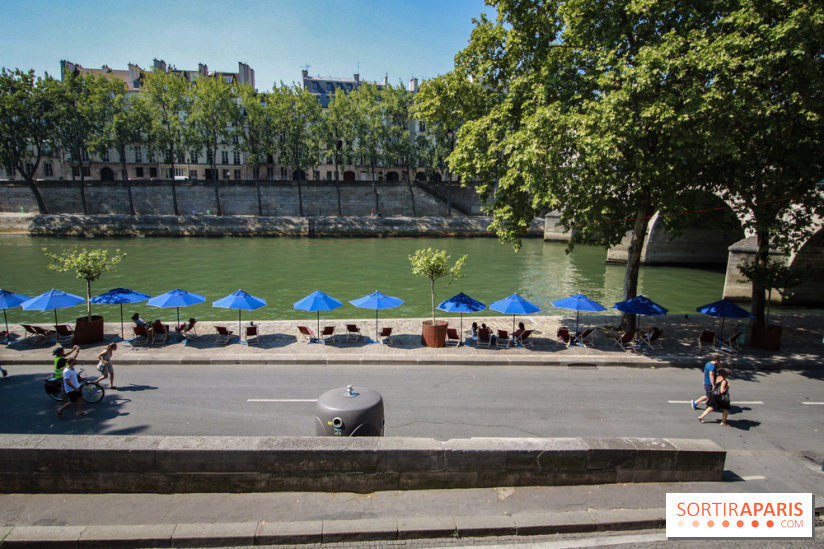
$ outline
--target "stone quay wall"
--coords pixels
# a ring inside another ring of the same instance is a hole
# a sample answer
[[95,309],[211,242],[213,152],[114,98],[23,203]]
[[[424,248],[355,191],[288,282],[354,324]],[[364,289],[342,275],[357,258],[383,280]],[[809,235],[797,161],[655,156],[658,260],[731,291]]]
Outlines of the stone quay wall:
[[[106,214],[130,215],[129,192],[137,215],[174,215],[173,193],[177,195],[178,213],[182,215],[214,213],[218,211],[218,197],[224,215],[258,215],[258,188],[260,192],[260,205],[263,216],[282,217],[313,216],[368,216],[375,207],[375,195],[371,181],[258,181],[217,181],[87,181],[83,184],[87,213],[95,215]],[[451,199],[453,216],[481,214],[481,204],[473,187],[461,187],[459,183],[434,182],[416,183],[409,185],[405,181],[395,182],[377,181],[378,209],[383,216],[410,216],[414,213],[418,216],[447,216],[447,197]],[[37,185],[49,214],[83,214],[83,204],[80,181],[38,181]],[[37,213],[38,209],[33,193],[23,181],[2,181],[0,185],[0,212]]]
[[543,486],[646,482],[721,481],[727,452],[710,440],[631,438],[506,438],[438,440],[422,438],[380,437],[213,437],[65,435],[0,435],[0,478],[5,493],[81,493],[115,491],[119,493],[227,493],[305,491],[369,493],[376,491],[497,487],[502,486]]

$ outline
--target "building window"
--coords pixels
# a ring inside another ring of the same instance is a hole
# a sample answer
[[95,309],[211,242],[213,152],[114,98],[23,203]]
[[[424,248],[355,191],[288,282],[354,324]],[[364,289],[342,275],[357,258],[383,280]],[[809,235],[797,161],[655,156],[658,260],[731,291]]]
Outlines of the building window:
[[175,175],[181,177],[185,175],[184,173],[184,169],[182,168],[175,168]]
[[144,176],[144,171],[143,167],[139,167],[135,168],[135,173],[137,178],[143,178]]
[[192,151],[191,156],[191,162],[189,163],[198,164],[199,162],[199,153],[196,151]]
[[[141,163],[143,162],[142,149],[139,147],[135,147],[134,150],[134,156],[135,160],[133,160],[137,163]],[[142,172],[141,175],[142,177]]]
[[232,135],[232,144],[238,145],[239,143],[239,137],[238,135],[234,135],[233,137]]
[[72,166],[71,169],[73,178],[74,177],[79,177],[80,173],[79,168],[78,166]]
[[419,122],[418,125],[418,131],[420,132],[424,132],[426,131],[426,127],[424,122]]
[[150,167],[149,170],[149,177],[152,178],[157,178],[158,176],[158,172],[157,167]]
[[234,179],[236,180],[240,180],[241,178],[241,170],[239,169],[235,169],[234,172]]
[[333,180],[332,179],[332,171],[327,171],[326,174],[326,179],[329,181]]
[[33,174],[34,170],[34,164],[30,162],[25,162],[25,167],[26,173],[31,174]]
[[207,150],[207,154],[206,163],[210,165],[212,164],[213,160],[213,154],[211,150]]
[[317,82],[313,82],[312,85],[312,90],[314,91],[318,91],[318,84]]
[[242,164],[241,163],[240,151],[234,151],[233,154],[233,164],[238,165]]
[[86,166],[85,165],[82,169],[82,170],[84,177],[90,177],[91,175],[90,171],[90,167]]
[[104,162],[108,162],[110,161],[110,157],[109,150],[106,150],[103,152],[102,159]]
[[89,156],[88,151],[84,150],[81,153],[81,158],[83,162],[89,162]]
[[348,92],[349,91],[352,91],[352,84],[347,84],[346,88]]
[[268,180],[274,180],[274,167],[270,166],[269,166],[267,168],[267,176],[266,176]]
[[53,163],[49,162],[45,162],[44,165],[44,173],[46,177],[50,177],[54,175],[53,172]]
[[226,169],[224,169],[223,172],[223,179],[227,179],[226,180],[230,179],[230,170]]
[[334,88],[334,84],[330,82],[326,84],[326,87],[327,91],[332,91]]
[[313,180],[315,180],[316,181],[320,179],[320,175],[319,171],[315,170],[313,172]]
[[281,178],[282,180],[286,180],[287,178],[287,171],[285,167],[281,167]]
[[223,164],[227,164],[229,163],[228,156],[228,151],[221,151],[221,163]]

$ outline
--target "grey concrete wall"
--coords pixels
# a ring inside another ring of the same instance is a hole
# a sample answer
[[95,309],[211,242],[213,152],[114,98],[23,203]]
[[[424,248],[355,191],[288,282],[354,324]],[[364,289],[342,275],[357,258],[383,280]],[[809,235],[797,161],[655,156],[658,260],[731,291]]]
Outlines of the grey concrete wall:
[[[295,182],[285,181],[259,181],[261,205],[264,216],[300,216],[299,191],[302,196],[304,216],[338,216],[338,188],[340,192],[340,214],[347,216],[367,216],[375,206],[375,195],[371,182],[355,181],[340,182],[314,181]],[[84,185],[88,214],[130,214],[127,184],[131,188],[135,211],[140,215],[174,215],[172,181],[113,181],[109,182],[87,181]],[[80,181],[42,181],[36,183],[50,214],[76,214],[83,213]],[[254,181],[220,181],[217,186],[224,215],[258,215],[258,192]],[[196,181],[182,181],[174,183],[180,214],[217,212],[217,201],[214,182]],[[385,216],[407,216],[412,214],[412,198],[407,182],[377,182],[379,210]],[[38,209],[33,194],[23,182],[0,182],[0,212],[37,213]],[[445,202],[426,190],[412,184],[416,214],[420,216],[445,216],[447,211]],[[474,215],[480,213],[480,204],[473,188],[461,188],[453,182],[452,201]],[[452,216],[463,215],[453,208]],[[439,192],[446,193],[438,187]]]
[[0,480],[4,493],[79,493],[92,492],[147,493],[308,491],[368,493],[373,491],[520,486],[574,485],[637,482],[721,481],[727,453],[710,440],[617,438],[459,439],[442,442],[431,439],[390,437],[382,438],[294,437],[173,437],[51,435],[0,435]]

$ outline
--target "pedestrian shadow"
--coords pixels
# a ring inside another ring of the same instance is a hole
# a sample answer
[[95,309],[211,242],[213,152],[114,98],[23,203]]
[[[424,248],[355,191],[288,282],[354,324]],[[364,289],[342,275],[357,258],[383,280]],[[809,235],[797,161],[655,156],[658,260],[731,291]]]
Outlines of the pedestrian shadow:
[[107,395],[115,396],[121,392],[138,392],[150,390],[156,390],[159,388],[154,386],[140,385],[131,384],[127,385],[118,385],[118,389],[114,390],[108,389]]
[[761,422],[751,420],[747,419],[733,420],[728,419],[727,424],[732,428],[740,430],[748,431],[752,429],[761,425]]

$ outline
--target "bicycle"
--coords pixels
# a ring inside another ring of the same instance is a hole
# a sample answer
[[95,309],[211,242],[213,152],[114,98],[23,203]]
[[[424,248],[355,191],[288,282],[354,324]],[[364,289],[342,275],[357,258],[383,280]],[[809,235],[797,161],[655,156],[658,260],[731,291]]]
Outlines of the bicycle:
[[[96,381],[84,379],[85,370],[82,368],[76,368],[81,391],[81,397],[85,403],[96,403],[101,401],[105,395],[105,391]],[[49,397],[56,401],[63,401],[62,388],[63,380],[51,377],[44,379],[44,390]]]

